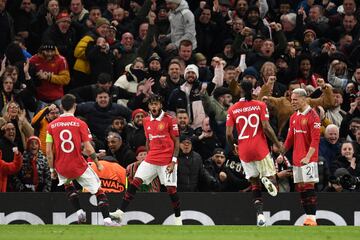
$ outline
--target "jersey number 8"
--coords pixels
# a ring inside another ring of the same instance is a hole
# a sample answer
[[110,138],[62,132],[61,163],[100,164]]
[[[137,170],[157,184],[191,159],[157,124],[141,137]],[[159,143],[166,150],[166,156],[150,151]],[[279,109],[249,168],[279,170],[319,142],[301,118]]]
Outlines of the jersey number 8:
[[[72,134],[69,130],[65,129],[60,132],[60,136],[59,136],[62,142],[61,143],[61,150],[66,153],[71,153],[74,149],[74,143],[72,141]],[[67,148],[65,146],[66,143],[68,147],[69,146],[71,147]],[[64,137],[68,136],[67,137],[67,138]]]

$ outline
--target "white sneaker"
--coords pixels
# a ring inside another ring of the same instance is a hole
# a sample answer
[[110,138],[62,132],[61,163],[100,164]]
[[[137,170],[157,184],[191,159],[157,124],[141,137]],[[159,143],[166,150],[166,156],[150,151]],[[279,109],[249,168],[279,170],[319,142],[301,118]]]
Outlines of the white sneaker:
[[82,209],[81,209],[76,212],[78,217],[78,222],[79,224],[83,224],[86,223],[86,212]]
[[119,223],[123,220],[124,214],[124,212],[122,210],[118,209],[114,212],[110,212],[109,214],[112,221],[113,220]]
[[183,225],[181,216],[177,217],[175,217],[174,224],[175,225],[179,225],[177,226]]
[[262,176],[261,181],[267,190],[270,195],[272,196],[276,196],[278,192],[276,187],[267,177],[263,177]]
[[264,215],[262,214],[258,214],[257,217],[257,226],[262,227],[266,226],[266,220]]
[[116,222],[117,221],[112,221],[110,217],[108,217],[103,220],[104,224],[104,226],[110,226],[114,227],[121,226],[120,223]]

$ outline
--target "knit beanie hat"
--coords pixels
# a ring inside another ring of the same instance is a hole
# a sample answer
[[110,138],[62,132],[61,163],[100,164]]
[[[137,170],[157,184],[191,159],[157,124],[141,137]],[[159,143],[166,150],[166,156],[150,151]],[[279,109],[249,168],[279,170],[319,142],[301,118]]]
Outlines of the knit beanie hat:
[[41,147],[41,143],[40,139],[36,136],[32,136],[28,138],[26,142],[26,149],[29,149],[30,146],[30,142],[33,140],[37,141],[39,145],[39,150]]
[[132,115],[132,120],[134,120],[135,116],[139,113],[143,113],[145,117],[146,115],[147,117],[147,114],[143,109],[139,108],[140,109],[136,109],[133,111],[131,117]]
[[198,66],[197,68],[197,66],[193,64],[190,64],[185,68],[184,75],[186,78],[186,74],[191,71],[194,72],[198,80],[199,76]]
[[106,18],[100,17],[102,18],[98,18],[95,23],[95,27],[96,29],[105,24],[110,25],[110,23]]
[[63,22],[71,22],[71,19],[68,13],[66,12],[63,12],[59,13],[56,17],[56,23]]
[[149,65],[152,61],[154,61],[155,60],[159,62],[161,65],[161,60],[160,56],[156,53],[153,53],[148,60]]

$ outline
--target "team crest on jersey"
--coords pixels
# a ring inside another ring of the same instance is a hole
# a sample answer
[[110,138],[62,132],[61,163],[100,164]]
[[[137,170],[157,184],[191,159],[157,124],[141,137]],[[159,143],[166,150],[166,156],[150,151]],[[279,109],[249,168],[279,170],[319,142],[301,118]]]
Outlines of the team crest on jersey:
[[317,122],[314,123],[314,128],[320,128],[321,127],[321,123]]
[[164,123],[160,122],[158,125],[157,129],[160,131],[164,129],[165,127]]
[[306,125],[308,121],[307,119],[302,119],[301,121],[301,125]]

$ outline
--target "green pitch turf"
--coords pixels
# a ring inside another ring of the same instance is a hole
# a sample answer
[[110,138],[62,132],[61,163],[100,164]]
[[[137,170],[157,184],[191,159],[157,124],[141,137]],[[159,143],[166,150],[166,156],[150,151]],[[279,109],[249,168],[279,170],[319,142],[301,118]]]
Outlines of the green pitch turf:
[[360,227],[349,226],[345,227],[325,226],[314,227],[282,226],[273,226],[261,228],[253,226],[173,226],[151,225],[130,225],[119,227],[110,227],[86,225],[68,225],[64,226],[44,225],[0,225],[0,240],[26,240],[30,239],[39,240],[45,239],[60,240],[74,239],[79,240],[90,240],[94,239],[105,240],[145,240],[149,239],[160,240],[176,240],[180,239],[199,240],[233,240],[237,239],[246,240],[294,240],[298,239],[305,240],[341,240],[360,239]]

